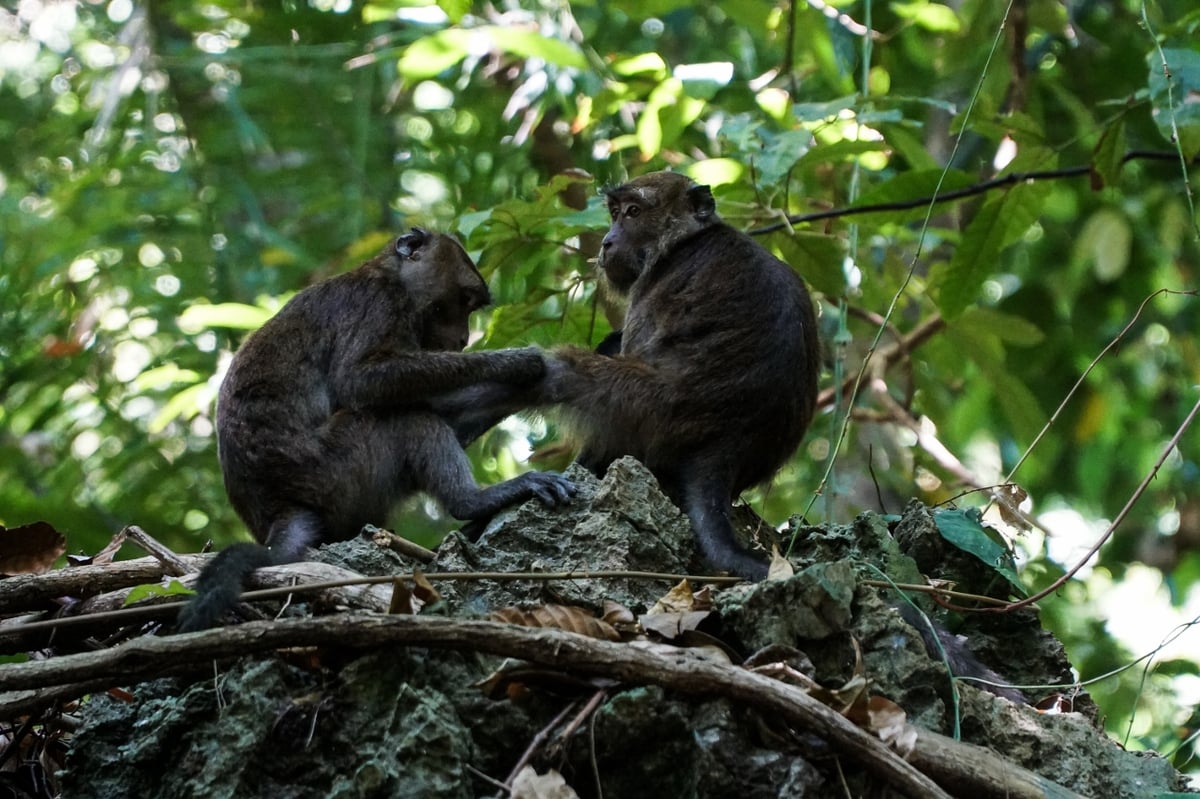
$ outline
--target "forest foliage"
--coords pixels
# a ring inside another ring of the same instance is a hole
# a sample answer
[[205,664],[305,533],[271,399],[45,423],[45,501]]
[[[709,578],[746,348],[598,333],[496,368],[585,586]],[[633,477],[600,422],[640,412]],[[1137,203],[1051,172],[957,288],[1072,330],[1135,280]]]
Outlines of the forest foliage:
[[[1200,261],[1200,10],[1187,0],[784,2],[780,0],[508,0],[499,3],[323,0],[171,2],[23,0],[0,16],[0,524],[48,521],[67,535],[71,551],[96,551],[120,527],[134,522],[183,552],[245,534],[225,498],[216,459],[212,400],[236,344],[299,288],[366,259],[398,231],[419,224],[456,232],[479,262],[496,302],[477,318],[478,348],[598,342],[620,318],[590,265],[607,221],[597,189],[649,170],[673,168],[711,185],[724,218],[757,236],[807,278],[823,303],[825,411],[774,486],[747,497],[772,523],[794,514],[843,522],[864,508],[896,513],[908,498],[983,508],[987,493],[963,493],[1013,480],[1035,528],[996,523],[1018,539],[1026,586],[1039,589],[1078,561],[1166,454],[1166,460],[1109,542],[1075,581],[1041,605],[1084,679],[1106,674],[1149,652],[1112,637],[1131,625],[1160,641],[1200,606],[1200,432],[1187,426],[1200,382],[1196,285]],[[1090,686],[1115,732],[1135,745],[1173,751],[1199,723],[1200,676],[1194,659],[1172,654]],[[562,463],[553,419],[506,425],[472,451],[481,479],[495,480],[520,467],[526,440]],[[1144,608],[1121,628],[1111,597]],[[402,530],[422,528],[419,510],[405,514]]]

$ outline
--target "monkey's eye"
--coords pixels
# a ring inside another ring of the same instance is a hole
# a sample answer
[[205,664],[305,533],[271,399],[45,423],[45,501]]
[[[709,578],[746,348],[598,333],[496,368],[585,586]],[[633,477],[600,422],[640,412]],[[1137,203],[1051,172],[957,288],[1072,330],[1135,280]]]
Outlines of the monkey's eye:
[[640,214],[641,210],[640,206],[634,205],[629,205],[625,210],[625,216],[628,218],[635,218]]

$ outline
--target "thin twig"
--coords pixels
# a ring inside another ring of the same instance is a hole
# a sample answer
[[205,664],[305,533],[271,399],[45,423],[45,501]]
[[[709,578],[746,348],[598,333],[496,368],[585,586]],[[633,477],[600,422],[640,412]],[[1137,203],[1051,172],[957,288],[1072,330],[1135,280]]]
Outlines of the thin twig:
[[[1165,447],[1157,460],[1130,497],[1124,506],[1090,550],[1069,570],[1044,589],[1032,595],[999,608],[980,608],[978,612],[1010,612],[1034,603],[1056,592],[1088,563],[1104,544],[1109,540],[1157,475],[1161,467],[1177,446],[1179,441],[1200,412],[1200,401],[1199,399]],[[946,605],[949,610],[964,611],[970,609]]]
[[180,556],[148,534],[141,527],[134,525],[127,525],[122,532],[149,554],[164,564],[166,573],[176,576],[181,576],[190,572],[189,566]]
[[566,705],[550,722],[542,727],[534,736],[503,782],[504,786],[511,792],[511,788],[517,776],[526,766],[530,764],[534,757],[544,746],[550,736],[574,709],[578,703],[572,702]]
[[[1071,178],[1091,175],[1091,165],[1080,165],[1055,169],[1008,174],[960,189],[944,192],[936,191],[935,195],[907,200],[844,207],[788,216],[787,224],[795,225],[835,218],[882,212],[912,210],[976,196],[998,188],[1039,181]],[[1124,154],[1121,160],[1122,164],[1135,160],[1177,160],[1179,156],[1175,152],[1131,151]],[[747,231],[748,235],[763,235],[785,229],[785,222],[778,222]],[[1200,164],[1200,155],[1191,160],[1191,165]]]
[[1180,291],[1162,288],[1153,292],[1144,299],[1133,316],[1123,329],[1111,340],[1091,362],[1079,377],[1034,439],[1004,479],[1003,483],[1012,483],[1015,474],[1055,423],[1067,405],[1092,371],[1103,358],[1120,343],[1139,319],[1146,305],[1159,294],[1170,294],[1196,296],[1197,290]]

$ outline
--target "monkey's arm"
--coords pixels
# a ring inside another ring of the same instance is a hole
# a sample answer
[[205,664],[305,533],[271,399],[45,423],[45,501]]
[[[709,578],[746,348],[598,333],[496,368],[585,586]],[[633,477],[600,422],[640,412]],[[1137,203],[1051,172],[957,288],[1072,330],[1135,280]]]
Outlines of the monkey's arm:
[[[547,398],[552,390],[541,384],[519,386],[496,382],[486,382],[436,396],[432,402],[433,409],[453,426],[462,446],[466,447],[489,429],[507,417],[524,410],[548,404]],[[622,342],[622,331],[616,330],[605,337],[595,350],[596,354],[608,357],[619,356]]]
[[508,384],[527,384],[539,380],[545,372],[545,361],[541,351],[535,348],[464,353],[424,351],[374,354],[349,362],[332,377],[331,384],[337,387],[340,403],[352,407],[371,407],[386,408],[423,403],[436,396],[485,382]]

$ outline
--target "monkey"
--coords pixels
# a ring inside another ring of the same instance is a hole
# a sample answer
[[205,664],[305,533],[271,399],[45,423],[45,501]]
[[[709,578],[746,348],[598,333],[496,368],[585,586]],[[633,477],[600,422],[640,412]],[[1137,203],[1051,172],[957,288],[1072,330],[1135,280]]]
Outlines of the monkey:
[[556,473],[530,472],[484,489],[476,485],[463,447],[516,408],[513,403],[473,404],[442,414],[434,409],[438,395],[478,384],[517,387],[541,380],[547,361],[538,348],[462,353],[468,341],[468,315],[491,302],[487,286],[470,257],[453,238],[414,227],[356,269],[305,288],[245,341],[232,360],[220,388],[217,406],[218,457],[230,503],[258,541],[228,546],[201,572],[195,595],[182,609],[176,630],[187,632],[211,627],[235,604],[245,578],[257,568],[300,560],[309,547],[353,537],[367,523],[382,524],[400,499],[421,490],[436,498],[449,514],[460,520],[485,520],[506,506],[534,498],[551,507],[569,502],[576,487]]
[[604,340],[597,352],[572,346],[555,348],[536,401],[560,406],[584,442],[578,462],[599,475],[620,456],[633,455],[643,462],[690,519],[702,554],[712,566],[755,581],[766,577],[767,564],[737,544],[729,517],[732,500],[747,488],[770,480],[797,448],[815,413],[821,352],[814,306],[802,278],[758,243],[718,218],[711,189],[677,173],[661,172],[644,175],[603,193],[612,223],[602,241],[598,263],[610,285],[630,301],[622,329]]

